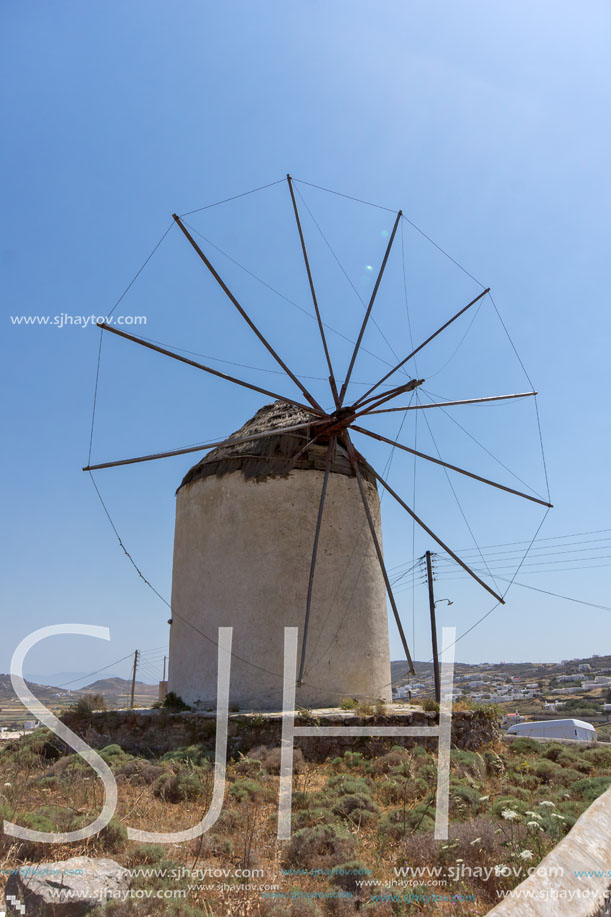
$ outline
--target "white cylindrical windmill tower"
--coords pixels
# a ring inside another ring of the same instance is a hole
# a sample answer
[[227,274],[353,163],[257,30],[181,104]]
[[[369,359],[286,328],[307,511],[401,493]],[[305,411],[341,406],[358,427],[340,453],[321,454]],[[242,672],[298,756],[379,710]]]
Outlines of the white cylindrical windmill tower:
[[[327,446],[311,442],[313,434],[309,427],[286,434],[273,431],[313,420],[312,416],[280,400],[262,409],[221,447],[213,450],[187,473],[177,492],[173,571],[169,677],[169,689],[193,706],[215,707],[216,698],[218,626],[233,626],[230,702],[244,709],[282,709],[284,626],[298,627],[301,653],[314,535],[325,472]],[[385,586],[352,464],[344,447],[339,441],[333,453],[320,529],[309,616],[305,660],[301,683],[297,685],[296,704],[304,706],[336,706],[346,696],[369,702],[390,699],[390,664]],[[381,544],[380,509],[374,474],[361,457],[357,458],[378,538]],[[268,431],[270,435],[248,442],[231,442]]]

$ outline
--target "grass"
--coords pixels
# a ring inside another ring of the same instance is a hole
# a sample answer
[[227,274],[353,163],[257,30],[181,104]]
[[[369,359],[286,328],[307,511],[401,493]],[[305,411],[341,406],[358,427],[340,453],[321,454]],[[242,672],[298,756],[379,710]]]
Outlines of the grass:
[[[357,913],[386,916],[423,914],[418,903],[371,901],[378,888],[358,884],[353,872],[332,872],[343,865],[370,871],[370,877],[393,878],[393,867],[437,867],[455,872],[444,892],[475,896],[475,901],[452,903],[454,915],[485,914],[497,900],[497,893],[519,883],[515,875],[494,875],[494,867],[501,864],[514,868],[536,865],[568,831],[577,818],[611,783],[611,748],[571,746],[521,739],[475,751],[451,750],[450,833],[447,841],[434,841],[436,757],[423,747],[392,746],[374,758],[353,750],[317,765],[296,754],[292,809],[293,833],[290,841],[277,841],[278,749],[260,746],[228,762],[226,794],[221,815],[209,832],[192,842],[167,847],[128,842],[125,826],[156,831],[177,831],[197,823],[210,806],[214,772],[207,747],[190,744],[157,757],[151,753],[130,754],[114,741],[99,750],[118,781],[119,804],[113,820],[101,834],[82,843],[55,847],[0,837],[0,855],[4,869],[79,855],[110,856],[131,869],[153,867],[158,875],[134,876],[134,891],[185,892],[184,899],[148,899],[146,915],[266,917],[348,917]],[[43,729],[1,749],[0,809],[3,818],[44,831],[73,829],[93,821],[103,804],[102,786],[89,766]],[[143,913],[137,899],[96,909],[92,917],[126,917]],[[233,874],[221,882],[188,877],[184,870],[229,869]],[[487,872],[487,877],[456,878],[460,862]],[[278,886],[274,892],[294,896],[281,901],[262,897],[261,885]],[[237,870],[263,870],[264,876],[253,881],[235,876]],[[447,903],[432,904],[426,914],[448,914]]]

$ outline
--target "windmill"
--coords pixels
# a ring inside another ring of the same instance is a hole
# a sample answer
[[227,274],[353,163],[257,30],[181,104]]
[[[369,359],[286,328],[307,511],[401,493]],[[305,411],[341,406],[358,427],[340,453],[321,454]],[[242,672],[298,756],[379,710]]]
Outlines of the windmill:
[[[204,451],[208,453],[187,474],[178,488],[173,577],[169,687],[189,703],[214,704],[217,625],[235,624],[232,696],[241,706],[278,707],[282,666],[279,658],[283,626],[299,626],[300,639],[297,702],[307,706],[332,705],[345,696],[389,700],[390,668],[385,591],[411,673],[415,670],[383,555],[378,490],[380,486],[427,535],[486,592],[504,605],[504,598],[434,532],[395,489],[354,447],[352,431],[494,488],[550,508],[549,502],[410,447],[364,426],[371,417],[384,414],[531,397],[534,391],[441,402],[398,404],[402,397],[417,390],[425,380],[413,378],[393,386],[389,381],[437,337],[490,293],[486,287],[395,364],[357,399],[348,399],[348,390],[403,214],[398,210],[343,379],[337,376],[331,357],[292,178],[286,177],[321,346],[328,373],[328,401],[317,400],[250,317],[179,215],[172,219],[236,311],[301,395],[294,397],[272,391],[223,372],[100,321],[100,329],[272,400],[239,430],[223,440],[138,457],[87,465],[85,472]],[[332,608],[325,606],[324,595],[334,593]]]

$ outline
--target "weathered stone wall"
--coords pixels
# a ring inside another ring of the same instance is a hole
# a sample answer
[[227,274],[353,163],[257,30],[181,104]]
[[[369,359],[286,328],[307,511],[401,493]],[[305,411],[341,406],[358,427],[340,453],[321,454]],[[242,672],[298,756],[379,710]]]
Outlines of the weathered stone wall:
[[[163,710],[150,713],[95,713],[84,723],[69,716],[63,717],[64,721],[96,749],[115,742],[131,754],[158,755],[178,747],[202,743],[213,751],[216,723],[213,717],[200,714],[169,714]],[[437,738],[383,737],[295,737],[295,744],[309,760],[321,761],[342,754],[346,749],[359,750],[368,757],[382,754],[395,744],[410,747],[419,744],[435,750],[438,743]],[[244,714],[232,714],[229,719],[228,755],[247,754],[251,748],[258,746],[280,747],[281,721],[279,716],[251,716]],[[452,744],[461,749],[476,750],[497,740],[499,736],[495,722],[479,711],[455,712],[452,719]],[[435,726],[438,720],[436,713],[417,712],[395,713],[367,717],[341,712],[326,715],[315,721],[324,726],[353,726],[357,725],[394,726]],[[313,720],[295,717],[295,725],[310,725]]]

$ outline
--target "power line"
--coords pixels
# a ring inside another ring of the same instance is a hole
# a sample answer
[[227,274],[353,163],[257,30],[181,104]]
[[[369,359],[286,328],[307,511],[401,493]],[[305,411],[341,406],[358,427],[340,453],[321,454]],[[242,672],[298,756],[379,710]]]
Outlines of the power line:
[[86,680],[124,661],[133,655],[130,653],[125,656],[96,671],[80,676],[62,684],[55,686],[61,688],[79,681]]

